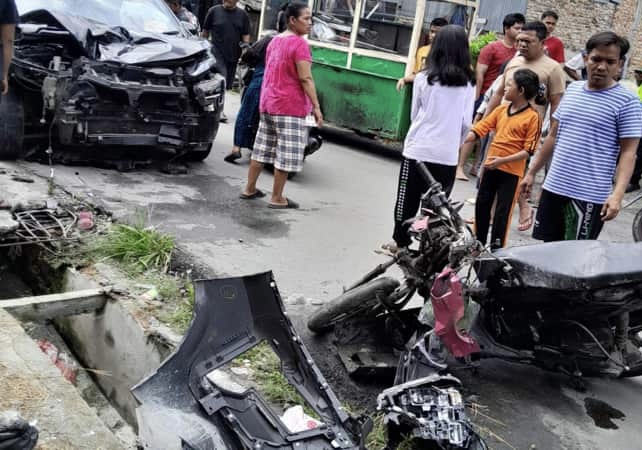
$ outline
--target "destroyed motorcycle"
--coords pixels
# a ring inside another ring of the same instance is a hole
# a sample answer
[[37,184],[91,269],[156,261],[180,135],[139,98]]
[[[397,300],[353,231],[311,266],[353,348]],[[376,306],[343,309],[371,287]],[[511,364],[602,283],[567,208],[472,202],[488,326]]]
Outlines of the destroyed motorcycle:
[[[444,368],[431,351],[444,345],[451,355],[473,365],[481,358],[496,358],[528,364],[567,374],[579,389],[583,386],[582,375],[631,377],[642,375],[641,339],[638,334],[642,329],[642,244],[577,241],[554,242],[504,249],[491,253],[484,249],[424,165],[417,163],[429,187],[422,199],[420,215],[412,221],[409,229],[417,248],[400,249],[388,262],[378,266],[337,298],[331,301],[311,316],[307,327],[318,333],[340,324],[335,330],[345,334],[351,322],[369,320],[384,323],[388,342],[393,342],[398,349],[414,348],[434,367]],[[419,314],[404,309],[416,292],[425,302]],[[382,275],[394,264],[402,270],[403,282]],[[401,377],[398,369],[396,382],[408,382],[407,374]]]

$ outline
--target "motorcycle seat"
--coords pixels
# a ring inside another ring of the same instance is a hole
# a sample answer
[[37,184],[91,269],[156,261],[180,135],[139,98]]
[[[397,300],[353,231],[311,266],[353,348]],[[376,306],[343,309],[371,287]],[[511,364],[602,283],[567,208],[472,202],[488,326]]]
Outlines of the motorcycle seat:
[[584,290],[638,282],[642,282],[642,243],[617,243],[601,241],[561,241],[502,249],[493,254],[497,257],[503,259],[513,267],[526,287],[569,290]]

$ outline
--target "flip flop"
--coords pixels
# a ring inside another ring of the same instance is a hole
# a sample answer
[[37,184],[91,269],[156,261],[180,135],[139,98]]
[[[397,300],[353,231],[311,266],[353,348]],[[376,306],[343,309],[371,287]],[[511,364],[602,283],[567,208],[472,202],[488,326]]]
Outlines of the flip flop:
[[252,199],[261,198],[265,196],[266,194],[262,191],[260,189],[256,189],[256,191],[255,192],[251,194],[247,194],[241,193],[240,196],[241,199],[249,200]]
[[270,203],[269,202],[268,207],[274,209],[297,209],[299,208],[299,204],[294,201],[290,199],[286,198],[286,204],[278,204]]
[[469,178],[464,174],[457,174],[456,177],[457,180],[465,181],[469,181]]
[[532,227],[534,219],[534,210],[531,208],[529,217],[525,220],[524,221],[520,221],[518,227],[518,231],[526,231],[530,229]]
[[226,162],[235,164],[235,161],[243,157],[240,151],[238,152],[234,152],[232,151],[224,157],[224,161]]

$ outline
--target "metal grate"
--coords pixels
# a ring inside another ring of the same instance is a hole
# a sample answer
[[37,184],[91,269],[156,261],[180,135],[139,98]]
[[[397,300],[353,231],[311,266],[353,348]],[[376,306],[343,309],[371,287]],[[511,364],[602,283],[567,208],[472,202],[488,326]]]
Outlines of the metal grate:
[[0,247],[37,243],[43,243],[56,241],[73,239],[72,231],[77,221],[77,217],[73,212],[66,210],[38,209],[34,210],[14,212],[15,219],[20,225],[16,231],[10,235],[6,236],[0,243]]

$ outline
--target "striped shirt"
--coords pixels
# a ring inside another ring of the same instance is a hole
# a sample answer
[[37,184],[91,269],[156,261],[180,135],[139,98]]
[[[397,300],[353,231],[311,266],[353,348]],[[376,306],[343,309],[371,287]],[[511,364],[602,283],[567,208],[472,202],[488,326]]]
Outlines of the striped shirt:
[[578,200],[600,204],[605,203],[612,190],[612,182],[620,150],[620,138],[637,138],[642,136],[642,108],[639,101],[634,94],[618,84],[605,90],[593,91],[586,89],[586,80],[571,83],[553,116],[559,123],[552,162],[543,187],[548,191]]

